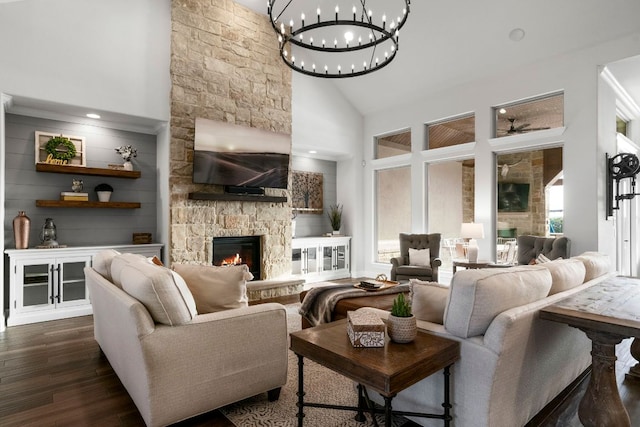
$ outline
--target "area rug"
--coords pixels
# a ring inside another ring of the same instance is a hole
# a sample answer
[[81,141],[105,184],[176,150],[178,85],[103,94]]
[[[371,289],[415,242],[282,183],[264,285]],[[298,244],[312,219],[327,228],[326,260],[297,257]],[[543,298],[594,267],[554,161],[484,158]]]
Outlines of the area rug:
[[[263,427],[297,427],[297,395],[297,357],[293,352],[289,351],[287,384],[282,388],[279,400],[275,402],[269,402],[266,393],[246,399],[231,405],[221,408],[221,412],[237,427],[259,426]],[[357,406],[357,390],[355,384],[350,380],[320,365],[305,359],[304,371],[305,389],[305,400],[312,402],[318,402],[342,405]],[[347,411],[317,408],[305,408],[304,427],[362,427],[366,425],[372,425],[371,418],[367,414],[367,423],[362,423],[355,420],[355,411]],[[300,330],[301,319],[298,310],[301,304],[291,304],[286,306],[287,310],[289,332]],[[398,427],[405,425],[407,420],[399,416],[394,418],[393,426]],[[379,425],[384,426],[384,419],[382,413],[376,417]]]

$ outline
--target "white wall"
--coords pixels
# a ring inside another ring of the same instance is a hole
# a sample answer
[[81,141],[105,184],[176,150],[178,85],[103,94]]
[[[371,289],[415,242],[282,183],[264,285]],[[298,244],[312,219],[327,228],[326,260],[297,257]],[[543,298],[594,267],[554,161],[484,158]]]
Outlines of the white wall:
[[[614,238],[612,221],[604,219],[605,175],[604,152],[610,150],[609,142],[599,141],[597,106],[598,74],[600,65],[640,53],[639,33],[624,38],[528,65],[504,75],[500,75],[436,93],[424,94],[424,100],[368,115],[365,119],[363,146],[365,160],[373,159],[373,139],[376,135],[411,126],[414,147],[410,162],[415,170],[413,176],[414,194],[425,195],[422,167],[424,154],[420,153],[424,123],[473,111],[476,116],[476,143],[469,153],[475,157],[475,222],[483,222],[486,236],[495,236],[495,153],[529,149],[534,146],[547,146],[564,143],[565,201],[565,233],[572,241],[572,253],[576,254],[589,250],[600,250],[612,254]],[[492,106],[562,90],[565,95],[565,130],[562,136],[545,130],[537,135],[520,136],[491,141]],[[412,207],[414,220],[412,232],[420,232],[428,221],[421,203],[414,203]],[[373,205],[371,178],[373,171],[369,165],[365,170],[364,206]],[[369,275],[388,271],[390,266],[373,263],[370,256],[359,261]],[[366,232],[373,229],[373,218],[368,214],[365,219],[364,247],[373,247],[372,233]],[[495,254],[494,239],[486,238],[479,241],[481,253]]]
[[25,0],[0,4],[0,92],[43,100],[161,120],[170,120],[170,79],[169,72],[170,50],[170,0],[55,0]]
[[[294,155],[309,155],[308,150],[315,150],[319,153],[312,156],[321,159],[337,161],[336,178],[336,202],[343,205],[343,219],[342,234],[354,236],[351,242],[351,254],[361,252],[363,243],[362,218],[365,214],[362,205],[362,184],[363,174],[361,142],[362,140],[363,118],[329,80],[314,78],[297,73],[292,73],[292,142]],[[351,267],[354,272],[362,267],[357,263],[364,257],[356,258],[352,254]]]

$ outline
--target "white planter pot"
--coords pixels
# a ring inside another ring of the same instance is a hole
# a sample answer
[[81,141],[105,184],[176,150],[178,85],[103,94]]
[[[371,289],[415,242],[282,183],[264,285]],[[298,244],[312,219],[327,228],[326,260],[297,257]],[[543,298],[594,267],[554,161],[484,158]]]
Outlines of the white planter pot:
[[106,191],[99,191],[95,193],[97,193],[98,199],[101,202],[109,202],[112,192]]

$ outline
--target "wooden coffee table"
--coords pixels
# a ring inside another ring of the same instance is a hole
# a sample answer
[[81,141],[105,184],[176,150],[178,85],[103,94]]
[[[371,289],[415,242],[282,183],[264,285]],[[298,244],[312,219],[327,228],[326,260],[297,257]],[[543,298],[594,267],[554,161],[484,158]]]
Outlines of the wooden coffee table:
[[568,324],[585,332],[592,342],[592,370],[590,382],[580,403],[578,413],[580,420],[585,427],[619,427],[630,426],[630,419],[620,397],[616,382],[615,365],[616,358],[615,346],[624,339],[632,337],[640,338],[640,280],[635,278],[617,277],[608,279],[545,308],[540,311],[540,318]]
[[[356,420],[364,421],[364,412],[385,414],[385,425],[390,426],[392,414],[442,419],[445,426],[449,426],[452,418],[451,413],[449,377],[451,365],[460,358],[460,346],[458,342],[419,331],[415,340],[407,345],[390,342],[387,336],[385,347],[375,348],[356,348],[352,346],[347,335],[347,320],[343,319],[338,321],[291,333],[291,349],[298,357],[298,426],[303,427],[304,407],[314,407],[357,411]],[[351,407],[309,402],[304,401],[303,361],[305,357],[338,373],[358,383],[358,407]],[[431,414],[396,411],[392,411],[392,399],[397,393],[440,370],[444,370],[444,412],[440,414]],[[384,410],[367,405],[365,386],[383,395],[385,402]]]

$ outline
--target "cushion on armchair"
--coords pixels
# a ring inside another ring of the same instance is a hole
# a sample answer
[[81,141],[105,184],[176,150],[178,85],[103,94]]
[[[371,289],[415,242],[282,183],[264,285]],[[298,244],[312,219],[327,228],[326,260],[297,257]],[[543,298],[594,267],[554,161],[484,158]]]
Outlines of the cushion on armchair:
[[422,249],[417,249],[409,248],[409,265],[416,266],[425,266],[430,267],[431,265],[430,252],[430,248]]
[[121,274],[123,290],[143,304],[147,309],[155,322],[172,326],[189,323],[197,314],[196,304],[191,293],[182,278],[167,268],[152,264],[143,256],[143,261],[129,263],[122,268]]
[[251,280],[253,276],[246,265],[222,266],[178,264],[174,264],[173,269],[184,278],[196,302],[198,313],[202,314],[249,306],[246,285],[246,280]]

